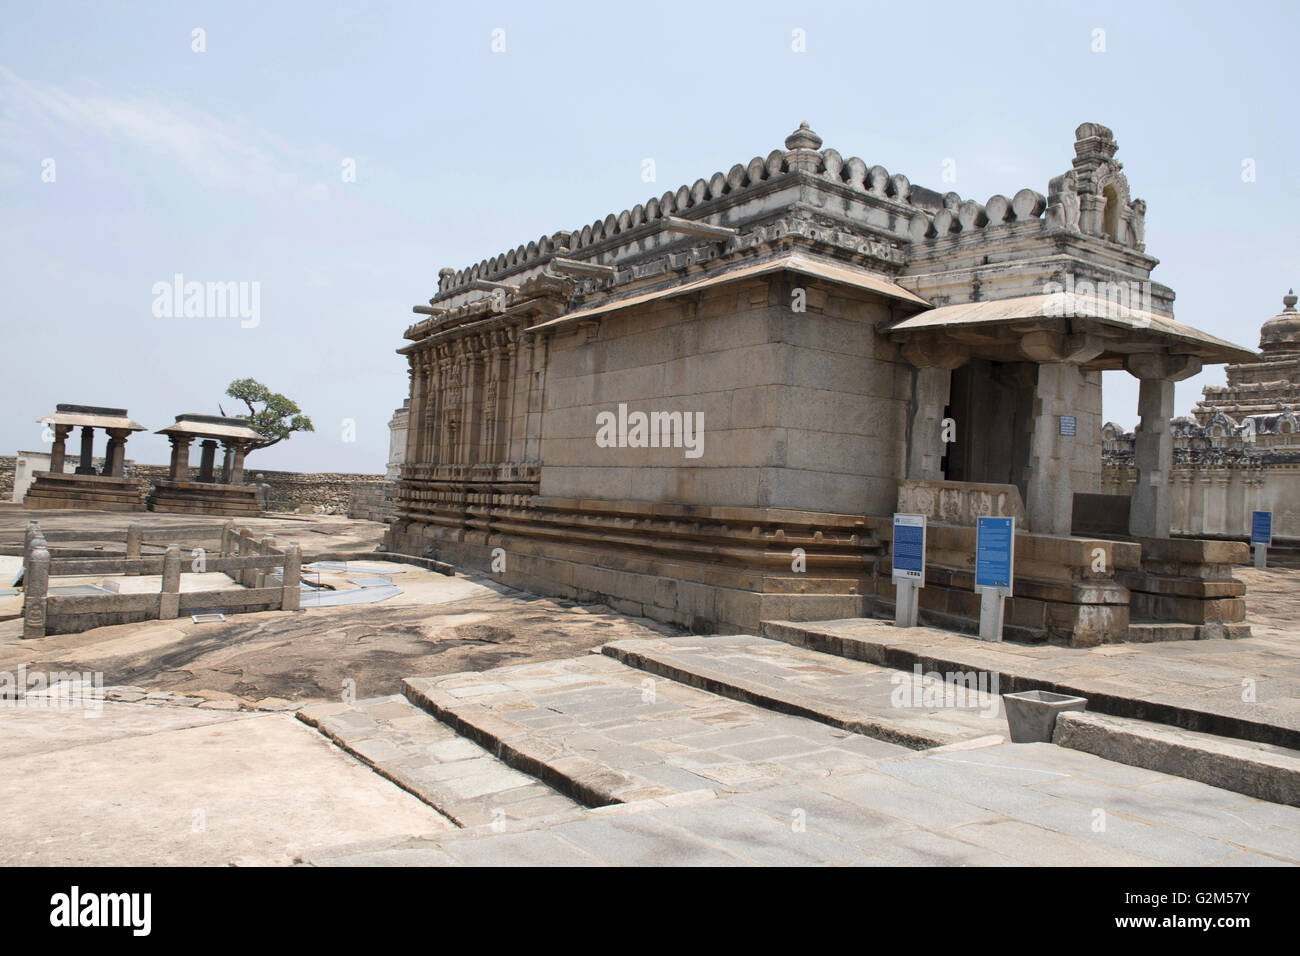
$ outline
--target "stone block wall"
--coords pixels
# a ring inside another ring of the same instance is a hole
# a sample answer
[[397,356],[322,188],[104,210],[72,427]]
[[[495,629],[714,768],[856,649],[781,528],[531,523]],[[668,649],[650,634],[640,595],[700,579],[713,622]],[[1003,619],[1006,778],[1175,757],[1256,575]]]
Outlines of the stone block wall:
[[397,481],[383,481],[381,482],[358,482],[353,484],[350,492],[347,513],[350,518],[382,522],[391,518],[395,514]]
[[[674,300],[605,317],[593,339],[581,330],[553,338],[547,370],[541,482],[541,495],[612,501],[639,500],[716,507],[790,508],[829,513],[889,513],[904,469],[906,417],[913,372],[876,328],[891,317],[884,301],[798,276],[726,285],[695,300]],[[700,414],[704,420],[702,454],[688,458],[683,448],[598,447],[596,414],[616,411],[622,403],[628,412]],[[798,287],[807,310],[795,313],[791,306]]]

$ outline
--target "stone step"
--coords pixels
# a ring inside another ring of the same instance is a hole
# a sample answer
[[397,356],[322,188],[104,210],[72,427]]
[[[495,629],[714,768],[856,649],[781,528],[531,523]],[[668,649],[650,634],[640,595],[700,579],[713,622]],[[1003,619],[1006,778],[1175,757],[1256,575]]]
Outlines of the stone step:
[[1161,641],[1196,640],[1196,625],[1167,622],[1143,621],[1133,621],[1130,623],[1128,641],[1135,643],[1144,643]]
[[337,745],[372,767],[375,771],[438,810],[458,826],[499,825],[516,820],[535,820],[580,809],[579,805],[539,781],[508,766],[398,695],[345,703],[313,704],[298,711],[297,718],[316,728]]
[[[867,618],[817,622],[763,621],[763,636],[832,655],[909,671],[919,663],[924,669],[945,672],[984,670],[997,675],[1001,694],[1038,690],[1088,698],[1088,711],[1149,721],[1244,741],[1270,744],[1300,751],[1300,715],[1290,704],[1288,696],[1248,704],[1237,701],[1241,677],[1228,669],[1183,669],[1179,672],[1202,683],[1211,674],[1216,682],[1213,695],[1201,693],[1204,683],[1195,684],[1195,694],[1183,689],[1194,686],[1184,679],[1166,691],[1155,674],[1117,666],[1109,670],[1095,651],[1032,646],[1007,642],[985,642],[936,629],[922,627],[905,629]],[[1138,653],[1139,645],[1123,645],[1126,654]],[[1166,659],[1158,662],[1165,669],[1173,669],[1177,663]]]
[[766,638],[744,635],[625,640],[604,645],[601,652],[627,665],[728,698],[837,727],[857,734],[914,749],[923,749],[994,736],[1001,738],[1006,729],[997,684],[973,670],[955,674],[903,671],[833,656]]
[[788,784],[812,776],[865,770],[879,760],[913,751],[798,716],[786,715],[650,675],[600,654],[592,654],[579,658],[403,681],[407,698],[512,766],[532,775],[589,807],[667,798],[700,790],[742,790]]
[[1139,720],[1083,711],[1058,714],[1053,739],[1055,744],[1140,768],[1174,775],[1271,802],[1300,807],[1300,753],[1283,747],[1248,742]]

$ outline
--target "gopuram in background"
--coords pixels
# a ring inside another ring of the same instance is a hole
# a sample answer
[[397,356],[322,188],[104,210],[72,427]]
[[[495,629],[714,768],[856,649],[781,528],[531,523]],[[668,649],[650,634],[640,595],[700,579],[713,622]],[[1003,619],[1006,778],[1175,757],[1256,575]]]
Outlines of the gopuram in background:
[[[125,444],[132,432],[142,431],[146,428],[129,419],[126,409],[66,404],[57,404],[55,413],[36,420],[53,431],[49,471],[37,473],[24,498],[25,507],[122,511],[139,511],[145,508],[144,494],[138,482],[125,476]],[[77,428],[81,428],[80,461],[73,473],[64,473],[67,438]],[[104,429],[108,437],[102,470],[97,472],[93,465],[95,429]]]
[[[196,414],[180,414],[172,425],[157,432],[168,437],[172,446],[168,479],[157,481],[147,502],[150,511],[208,515],[257,516],[262,510],[256,486],[243,484],[244,459],[250,447],[261,440],[261,435],[249,426],[245,419]],[[190,447],[197,440],[200,444],[201,453],[197,476],[192,477],[189,465]],[[222,446],[222,461],[218,472],[216,460],[218,445]]]

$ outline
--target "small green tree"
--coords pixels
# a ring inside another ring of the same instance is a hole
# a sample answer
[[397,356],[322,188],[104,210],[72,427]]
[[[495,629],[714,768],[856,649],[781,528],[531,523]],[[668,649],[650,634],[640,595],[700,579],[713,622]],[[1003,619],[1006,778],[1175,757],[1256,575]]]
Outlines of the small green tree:
[[227,395],[244,402],[250,412],[246,415],[238,416],[248,420],[250,426],[263,436],[263,440],[250,446],[249,452],[269,447],[289,438],[293,432],[313,432],[314,428],[309,417],[302,414],[298,405],[284,395],[272,392],[264,385],[252,378],[246,378],[233,381],[227,389]]

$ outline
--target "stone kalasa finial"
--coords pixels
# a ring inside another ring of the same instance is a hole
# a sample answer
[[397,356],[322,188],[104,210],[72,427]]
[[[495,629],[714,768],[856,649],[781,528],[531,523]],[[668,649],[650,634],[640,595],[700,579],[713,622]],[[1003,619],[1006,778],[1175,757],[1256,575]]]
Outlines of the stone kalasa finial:
[[1287,295],[1283,297],[1284,312],[1295,312],[1298,299],[1294,292],[1294,289],[1290,289]]
[[797,150],[801,149],[812,150],[820,150],[823,141],[820,136],[811,130],[807,121],[803,121],[795,132],[786,137],[785,145],[788,150]]

